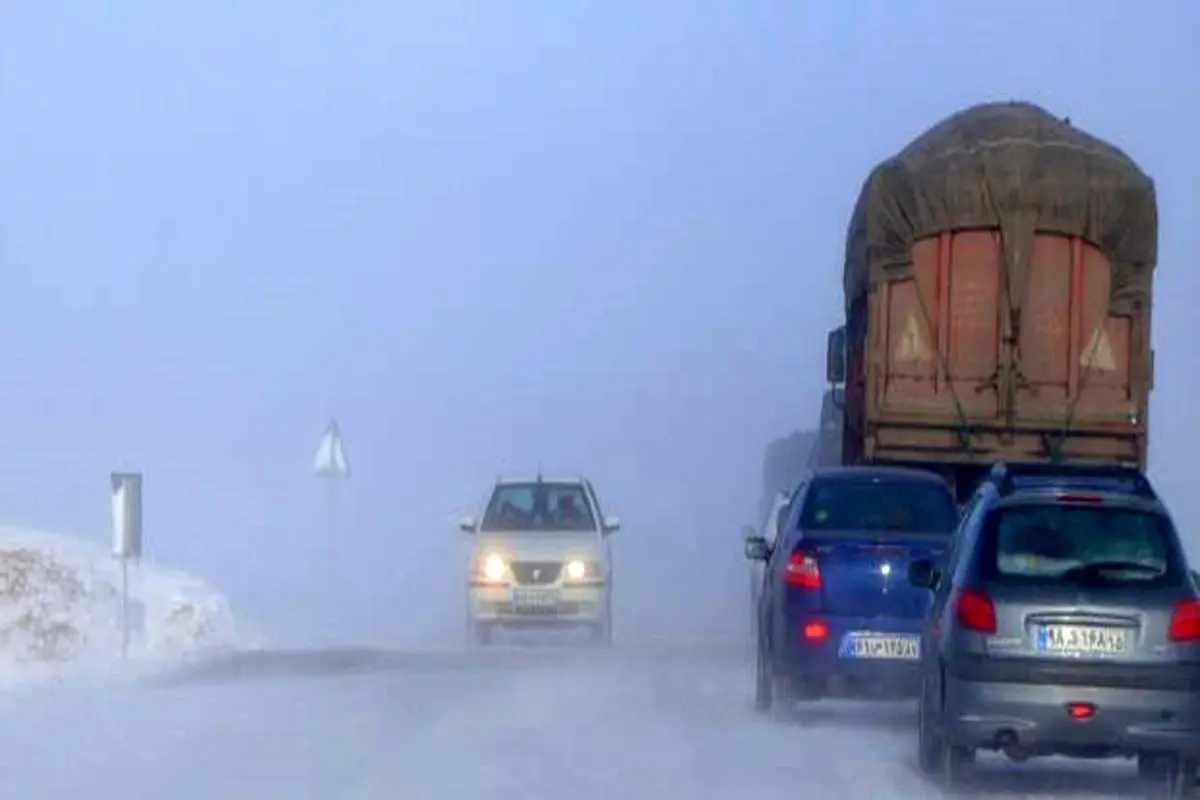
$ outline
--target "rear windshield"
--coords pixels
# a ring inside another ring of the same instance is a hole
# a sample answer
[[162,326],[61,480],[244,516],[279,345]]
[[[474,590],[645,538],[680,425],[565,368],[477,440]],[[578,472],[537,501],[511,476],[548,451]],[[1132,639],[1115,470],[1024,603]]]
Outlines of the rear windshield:
[[1108,584],[1161,585],[1181,580],[1182,561],[1170,522],[1161,515],[1131,509],[1048,504],[1000,508],[987,517],[983,531],[980,568],[985,580],[1023,582],[1072,582],[1084,584]]
[[958,523],[958,514],[954,499],[947,488],[938,484],[920,481],[879,478],[842,479],[815,482],[806,496],[800,524],[805,531],[869,531],[952,535]]

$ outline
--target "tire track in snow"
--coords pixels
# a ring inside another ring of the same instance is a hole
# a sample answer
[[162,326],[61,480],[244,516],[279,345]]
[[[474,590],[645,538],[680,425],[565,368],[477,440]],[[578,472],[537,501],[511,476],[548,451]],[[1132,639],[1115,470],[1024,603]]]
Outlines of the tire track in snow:
[[[344,655],[317,662],[341,667],[299,681],[257,672],[258,680],[72,693],[13,706],[8,718],[0,721],[0,744],[8,744],[10,766],[0,778],[0,795],[53,798],[113,794],[132,800],[232,800],[277,797],[320,800],[551,798],[654,800],[776,800],[819,791],[845,798],[939,797],[914,768],[915,715],[907,704],[821,703],[805,707],[797,724],[774,723],[753,712],[751,666],[726,658],[588,651],[509,654],[499,651],[470,656],[429,656],[378,671],[347,670]],[[986,797],[1102,797],[1137,789],[1128,766],[1121,773],[1107,765],[1040,762],[1016,767],[987,758],[978,787]]]

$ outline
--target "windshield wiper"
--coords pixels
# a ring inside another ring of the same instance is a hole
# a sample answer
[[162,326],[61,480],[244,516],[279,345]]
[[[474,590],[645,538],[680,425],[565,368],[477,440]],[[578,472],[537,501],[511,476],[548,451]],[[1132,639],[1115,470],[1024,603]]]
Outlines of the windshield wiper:
[[1163,570],[1158,566],[1151,566],[1141,562],[1114,560],[1092,562],[1069,569],[1061,574],[1060,578],[1065,580],[1096,579],[1103,580],[1107,578],[1106,573],[1121,571],[1135,572],[1153,577],[1159,575]]

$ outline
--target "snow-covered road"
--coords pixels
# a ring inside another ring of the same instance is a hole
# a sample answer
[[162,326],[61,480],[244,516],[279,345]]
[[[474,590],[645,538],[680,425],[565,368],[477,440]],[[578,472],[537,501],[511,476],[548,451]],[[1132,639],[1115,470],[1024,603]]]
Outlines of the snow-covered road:
[[[45,693],[8,695],[0,708],[0,743],[7,757],[0,778],[0,796],[62,800],[79,797],[122,797],[128,800],[359,799],[614,798],[769,800],[826,794],[843,798],[936,797],[912,768],[912,709],[907,705],[825,704],[811,708],[802,723],[785,726],[758,718],[750,708],[750,669],[744,659],[661,648],[656,652],[596,654],[547,649],[384,657],[347,651],[336,657],[300,653],[278,658],[268,670],[244,664],[239,678],[212,672],[209,681],[151,686],[72,686]],[[1035,763],[1018,767],[988,758],[978,783],[985,793],[1003,796],[1136,796],[1137,786],[1127,765]]]

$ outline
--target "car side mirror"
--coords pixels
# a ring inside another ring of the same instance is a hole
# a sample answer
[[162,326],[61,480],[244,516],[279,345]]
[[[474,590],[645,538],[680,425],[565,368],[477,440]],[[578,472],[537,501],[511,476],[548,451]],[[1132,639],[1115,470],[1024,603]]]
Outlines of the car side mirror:
[[836,384],[844,383],[846,376],[846,360],[845,356],[846,336],[845,326],[841,326],[827,333],[826,373],[827,383]]
[[756,536],[756,531],[754,527],[750,525],[743,525],[741,529],[741,533],[743,540],[747,540]]
[[620,530],[621,525],[620,518],[613,516],[603,518],[602,528],[604,535],[610,535]]
[[928,559],[919,559],[910,563],[908,571],[908,581],[913,587],[931,590],[936,588],[940,576],[939,571],[932,561]]
[[757,536],[749,536],[744,541],[744,555],[748,560],[765,562],[769,559],[771,552],[770,546],[764,538]]
[[477,520],[472,516],[468,516],[460,519],[458,525],[461,531],[465,533],[472,534],[476,533],[477,525]]

